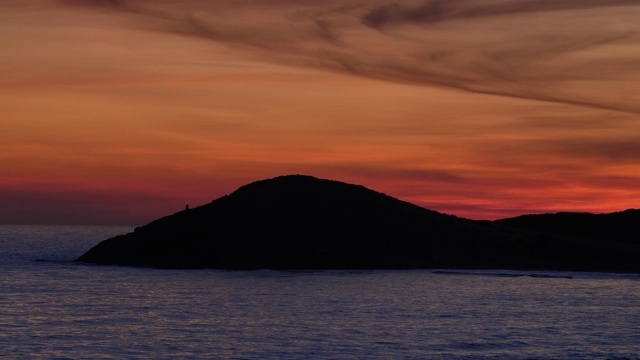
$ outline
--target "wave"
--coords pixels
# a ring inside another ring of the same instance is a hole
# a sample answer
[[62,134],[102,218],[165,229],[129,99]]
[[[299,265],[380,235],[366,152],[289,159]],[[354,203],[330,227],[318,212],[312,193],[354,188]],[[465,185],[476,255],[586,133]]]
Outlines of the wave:
[[560,274],[549,274],[531,273],[497,272],[471,271],[458,271],[437,270],[431,272],[435,274],[448,275],[468,275],[477,276],[500,277],[512,278],[525,277],[536,278],[559,279],[573,279],[573,276],[566,275]]

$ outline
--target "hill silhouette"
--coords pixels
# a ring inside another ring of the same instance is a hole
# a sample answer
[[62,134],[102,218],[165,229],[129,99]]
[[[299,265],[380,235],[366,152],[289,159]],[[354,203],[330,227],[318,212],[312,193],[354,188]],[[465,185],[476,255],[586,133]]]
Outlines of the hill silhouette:
[[520,223],[475,221],[431,211],[360,186],[300,175],[290,175],[254,182],[208,204],[159,219],[130,233],[105,240],[80,257],[77,261],[98,264],[146,266],[162,268],[279,269],[396,269],[419,268],[489,268],[640,272],[636,259],[640,252],[638,245],[576,236],[570,234],[533,231]]
[[624,211],[605,214],[579,213],[573,212],[563,212],[552,214],[526,215],[494,221],[494,223],[507,227],[541,233],[551,233],[566,236],[605,241],[621,242],[640,245],[640,210],[634,209],[629,209]]

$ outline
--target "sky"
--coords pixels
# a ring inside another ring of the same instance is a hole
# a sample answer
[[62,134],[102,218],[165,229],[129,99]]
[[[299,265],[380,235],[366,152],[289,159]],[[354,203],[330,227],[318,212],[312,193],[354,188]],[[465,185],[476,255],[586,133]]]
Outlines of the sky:
[[0,0],[0,224],[142,224],[185,208],[205,204],[249,182],[289,174],[304,174],[358,184],[430,209],[472,219],[496,219],[524,214],[566,211],[612,212],[640,206],[640,1],[634,0],[201,0]]

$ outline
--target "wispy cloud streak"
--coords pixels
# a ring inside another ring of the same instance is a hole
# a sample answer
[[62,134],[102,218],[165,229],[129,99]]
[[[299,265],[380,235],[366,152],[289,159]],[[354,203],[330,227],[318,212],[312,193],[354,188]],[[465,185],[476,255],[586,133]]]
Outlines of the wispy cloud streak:
[[[105,0],[98,3],[105,7],[146,16],[156,30],[186,34],[242,48],[268,61],[312,67],[390,81],[454,88],[466,91],[636,113],[640,113],[640,72],[637,65],[640,42],[640,3],[633,0],[496,0],[366,1],[358,0],[334,1],[163,1]],[[85,2],[64,0],[65,4],[85,4]]]

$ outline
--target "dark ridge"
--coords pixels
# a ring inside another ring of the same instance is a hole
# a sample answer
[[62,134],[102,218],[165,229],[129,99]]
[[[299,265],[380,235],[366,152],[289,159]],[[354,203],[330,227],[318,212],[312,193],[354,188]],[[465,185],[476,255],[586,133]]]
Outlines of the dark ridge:
[[556,234],[570,237],[583,238],[602,241],[613,241],[640,245],[640,210],[634,209],[629,209],[625,211],[603,214],[564,212],[553,214],[526,215],[494,221],[496,225],[535,232]]
[[477,222],[428,210],[357,185],[299,175],[292,175],[254,182],[208,204],[159,219],[130,233],[105,240],[91,249],[76,261],[89,263],[167,268],[272,269],[401,269],[424,268],[564,270],[640,272],[637,260],[640,250],[636,245],[522,230],[505,223]]

